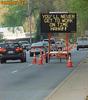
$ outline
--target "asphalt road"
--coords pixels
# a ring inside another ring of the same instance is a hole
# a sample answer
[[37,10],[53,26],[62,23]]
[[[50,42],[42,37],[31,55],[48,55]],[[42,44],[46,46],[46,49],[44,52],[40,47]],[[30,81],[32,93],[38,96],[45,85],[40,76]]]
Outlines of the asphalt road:
[[72,52],[72,58],[74,66],[72,69],[67,68],[66,66],[66,62],[64,59],[61,64],[58,59],[52,59],[51,58],[50,63],[42,65],[32,65],[31,62],[32,58],[30,58],[28,52],[27,53],[27,62],[25,63],[20,63],[18,59],[18,61],[11,62],[13,61],[9,61],[5,64],[0,64],[0,100],[42,100],[59,84],[74,70],[81,61],[82,60],[86,57],[88,52],[87,50],[83,50],[77,51],[74,49]]

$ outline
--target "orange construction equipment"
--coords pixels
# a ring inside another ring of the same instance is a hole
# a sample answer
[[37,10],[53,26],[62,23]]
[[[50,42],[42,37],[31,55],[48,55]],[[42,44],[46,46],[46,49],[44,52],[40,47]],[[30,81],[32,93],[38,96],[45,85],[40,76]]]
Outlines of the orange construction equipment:
[[68,55],[67,66],[68,68],[72,68],[73,66],[72,59],[71,61],[71,57],[72,56]]
[[34,56],[33,57],[32,64],[36,64],[37,62],[35,51],[34,49]]
[[39,65],[42,65],[43,63],[43,57],[42,52],[40,47],[40,54],[38,62]]
[[46,61],[46,52],[44,50],[43,55],[44,64]]

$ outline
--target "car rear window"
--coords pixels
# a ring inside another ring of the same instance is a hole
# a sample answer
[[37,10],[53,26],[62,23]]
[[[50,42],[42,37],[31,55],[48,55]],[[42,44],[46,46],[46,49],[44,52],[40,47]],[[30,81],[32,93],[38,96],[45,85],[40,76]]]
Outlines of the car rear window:
[[31,47],[35,47],[40,46],[38,47],[44,46],[48,46],[48,42],[36,42],[38,43],[33,43],[31,46]]
[[6,48],[14,48],[19,47],[21,46],[17,43],[7,43],[5,44]]
[[79,38],[78,41],[88,41],[88,38]]
[[5,46],[4,42],[3,44],[2,42],[0,45],[0,48],[4,48]]
[[43,46],[43,43],[41,42],[37,42],[39,43],[34,43],[31,45],[32,47],[35,46]]
[[25,44],[29,44],[29,42],[27,41],[19,41],[19,43]]
[[[51,39],[50,42],[50,44],[55,44],[55,40]],[[48,39],[44,39],[44,41],[48,42],[49,40]]]

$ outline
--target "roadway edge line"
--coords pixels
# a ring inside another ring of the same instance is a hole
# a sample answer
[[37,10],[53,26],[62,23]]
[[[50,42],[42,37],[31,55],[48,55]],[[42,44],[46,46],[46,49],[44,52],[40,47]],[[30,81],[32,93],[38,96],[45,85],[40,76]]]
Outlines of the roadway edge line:
[[[53,97],[52,96],[58,91],[58,89],[62,87],[65,83],[66,82],[76,73],[79,68],[79,67],[83,62],[79,62],[81,63],[76,65],[78,66],[65,78],[54,90],[52,90],[50,94],[46,97],[45,98],[44,100],[51,100],[49,99]],[[86,59],[82,60],[84,61]]]

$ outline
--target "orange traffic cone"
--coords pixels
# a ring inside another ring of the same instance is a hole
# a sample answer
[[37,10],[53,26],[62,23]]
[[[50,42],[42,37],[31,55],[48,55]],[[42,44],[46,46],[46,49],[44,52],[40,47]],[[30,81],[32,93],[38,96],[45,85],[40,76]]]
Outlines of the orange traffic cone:
[[73,66],[72,59],[71,61],[71,56],[68,57],[67,66],[68,68],[72,68]]
[[33,61],[32,59],[32,64],[36,64],[37,62],[36,56],[34,51]]
[[40,50],[40,54],[38,62],[39,65],[42,65],[43,63],[43,58],[41,48]]
[[46,61],[46,52],[44,51],[43,56],[44,64]]
[[43,64],[43,59],[41,53],[38,61],[38,64],[41,65]]

